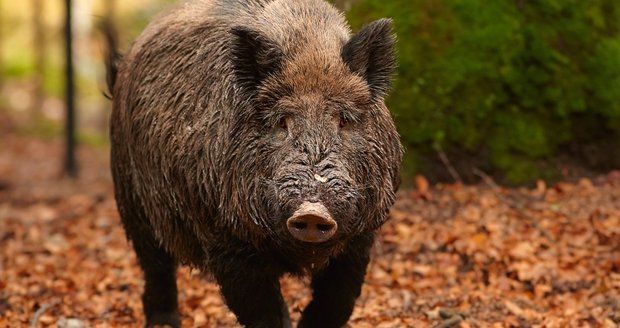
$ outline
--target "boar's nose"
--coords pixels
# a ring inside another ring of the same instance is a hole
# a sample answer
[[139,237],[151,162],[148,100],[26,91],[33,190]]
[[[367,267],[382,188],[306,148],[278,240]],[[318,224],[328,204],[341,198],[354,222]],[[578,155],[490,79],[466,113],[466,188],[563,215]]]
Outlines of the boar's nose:
[[335,235],[337,228],[337,222],[333,219],[324,205],[320,203],[304,202],[299,208],[287,221],[287,228],[294,238],[305,242],[316,243],[321,243],[327,241]]

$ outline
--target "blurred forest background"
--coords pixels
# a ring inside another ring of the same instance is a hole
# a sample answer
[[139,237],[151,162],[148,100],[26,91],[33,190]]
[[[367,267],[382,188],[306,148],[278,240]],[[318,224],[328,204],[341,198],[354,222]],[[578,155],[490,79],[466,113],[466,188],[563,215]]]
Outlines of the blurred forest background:
[[[484,1],[480,0],[339,0],[335,4],[345,10],[354,30],[378,17],[393,17],[399,40],[399,72],[389,103],[406,148],[405,175],[423,174],[434,181],[474,181],[484,172],[507,184],[526,184],[540,179],[555,180],[600,173],[620,167],[620,35],[620,2],[613,0],[543,0],[532,2],[521,0]],[[0,0],[0,113],[9,118],[0,129],[13,129],[19,132],[49,138],[61,135],[65,115],[64,2],[59,0]],[[99,146],[107,145],[107,120],[111,105],[102,95],[105,83],[103,59],[104,48],[99,27],[105,18],[111,18],[120,36],[122,49],[126,49],[153,16],[175,0],[75,0],[72,5],[75,66],[78,143]]]
[[[348,328],[441,327],[620,327],[620,150],[620,0],[335,0],[336,5],[345,10],[354,30],[379,17],[393,17],[398,39],[399,72],[389,102],[406,149],[404,181],[416,188],[402,188],[376,243],[363,290]],[[140,300],[143,283],[138,265],[120,225],[110,177],[107,134],[111,102],[105,98],[104,49],[101,25],[108,18],[119,33],[121,50],[126,49],[152,17],[175,0],[0,0],[0,327],[138,327],[144,322]],[[221,299],[217,285],[196,277],[200,273],[184,268],[179,271],[179,303],[184,327],[239,327]],[[282,291],[295,323],[312,295],[304,281],[286,276],[282,281]],[[73,65],[66,65],[67,30],[72,30]],[[59,179],[59,173],[70,173],[76,161],[80,179]],[[68,93],[66,85],[75,84],[75,106],[67,106]],[[74,107],[76,132],[65,128]],[[78,157],[72,153],[68,136],[77,137]],[[72,8],[72,29],[66,29],[66,8]]]

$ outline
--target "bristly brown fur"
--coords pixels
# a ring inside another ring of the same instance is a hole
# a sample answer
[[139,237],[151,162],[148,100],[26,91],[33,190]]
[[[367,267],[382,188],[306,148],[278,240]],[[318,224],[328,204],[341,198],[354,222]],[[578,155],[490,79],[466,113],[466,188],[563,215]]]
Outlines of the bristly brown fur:
[[[221,286],[226,302],[242,324],[254,327],[277,327],[290,325],[276,279],[286,272],[313,275],[314,300],[304,312],[300,327],[340,327],[347,321],[361,287],[375,230],[386,220],[398,187],[402,148],[391,116],[384,103],[395,65],[394,38],[389,19],[373,22],[352,36],[342,14],[323,0],[197,0],[182,4],[152,22],[122,59],[115,50],[108,57],[108,82],[114,102],[111,121],[112,165],[117,203],[128,237],[132,240],[147,282],[143,298],[148,324],[165,323],[177,326],[176,288],[171,277],[178,261],[211,272]],[[322,201],[339,225],[335,239],[322,244],[310,245],[295,240],[286,229],[285,221],[303,201]]]

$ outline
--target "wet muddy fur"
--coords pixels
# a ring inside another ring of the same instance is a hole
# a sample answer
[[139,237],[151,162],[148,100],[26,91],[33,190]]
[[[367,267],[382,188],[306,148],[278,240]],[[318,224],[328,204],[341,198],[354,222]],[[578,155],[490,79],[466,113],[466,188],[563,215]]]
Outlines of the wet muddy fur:
[[[192,266],[211,274],[220,286],[223,299],[242,325],[249,327],[291,327],[289,315],[280,292],[279,279],[283,274],[310,275],[313,298],[303,313],[299,327],[341,327],[348,321],[362,286],[376,230],[385,222],[398,185],[402,149],[391,116],[384,104],[394,69],[394,39],[390,20],[376,20],[352,35],[341,13],[323,0],[199,0],[183,3],[155,19],[122,57],[115,52],[113,34],[107,33],[111,47],[108,63],[108,83],[113,102],[111,125],[112,154],[111,163],[119,212],[144,274],[145,290],[142,298],[147,326],[180,326],[175,275],[178,264]],[[287,221],[304,203],[319,204],[337,224],[337,230],[319,242],[300,241],[287,230]]]

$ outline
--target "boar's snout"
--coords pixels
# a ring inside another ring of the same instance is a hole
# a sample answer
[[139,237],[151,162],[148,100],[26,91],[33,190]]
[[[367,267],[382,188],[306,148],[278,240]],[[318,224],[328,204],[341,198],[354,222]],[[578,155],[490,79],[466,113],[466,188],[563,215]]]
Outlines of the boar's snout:
[[304,202],[299,208],[287,221],[287,228],[294,238],[305,242],[314,243],[320,243],[325,242],[332,238],[335,234],[338,226],[336,221],[331,216],[327,208],[322,203]]

